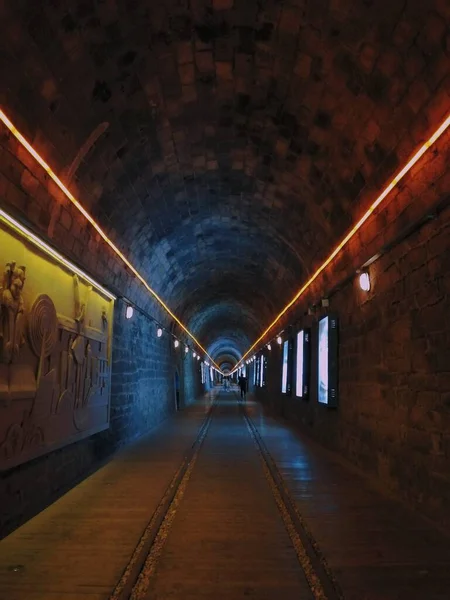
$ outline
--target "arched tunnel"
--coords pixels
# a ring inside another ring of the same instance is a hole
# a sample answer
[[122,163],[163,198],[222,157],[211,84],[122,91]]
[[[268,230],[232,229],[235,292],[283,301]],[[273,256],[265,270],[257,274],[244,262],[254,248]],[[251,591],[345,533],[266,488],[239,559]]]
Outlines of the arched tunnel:
[[43,0],[3,0],[0,9],[0,357],[0,599],[102,598],[289,598],[383,600],[448,597],[450,518],[450,221],[450,3],[446,0]]

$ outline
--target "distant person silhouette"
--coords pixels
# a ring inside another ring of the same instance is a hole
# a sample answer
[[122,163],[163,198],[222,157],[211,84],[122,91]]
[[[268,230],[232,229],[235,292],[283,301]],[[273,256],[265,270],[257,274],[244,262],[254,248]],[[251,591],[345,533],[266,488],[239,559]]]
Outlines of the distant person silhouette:
[[247,386],[247,379],[246,377],[241,375],[239,378],[238,382],[240,389],[240,395],[241,399],[245,399],[246,398]]

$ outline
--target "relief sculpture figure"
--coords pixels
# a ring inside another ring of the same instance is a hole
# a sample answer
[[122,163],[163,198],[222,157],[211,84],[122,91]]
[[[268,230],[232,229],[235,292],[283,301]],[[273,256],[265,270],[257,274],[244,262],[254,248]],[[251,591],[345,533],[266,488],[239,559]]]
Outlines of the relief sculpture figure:
[[[35,396],[37,387],[34,373],[29,365],[17,364],[21,348],[25,342],[25,316],[24,303],[22,295],[26,277],[26,266],[19,266],[13,261],[6,265],[0,290],[0,404],[8,407],[14,399],[31,399]],[[21,423],[12,423],[8,429],[5,437],[0,446],[0,457],[8,459],[29,447],[43,443],[43,433],[41,428],[35,426],[31,418],[31,410],[23,410]]]
[[32,398],[37,390],[33,375],[28,373],[27,368],[17,363],[20,351],[25,341],[24,331],[25,327],[25,311],[23,297],[23,292],[26,276],[26,266],[16,266],[16,262],[12,261],[6,265],[0,290],[0,405],[9,406],[14,398]]
[[23,344],[24,340],[24,304],[22,294],[26,276],[25,275],[26,270],[25,266],[17,267],[15,262],[7,263],[3,278],[2,286],[0,289],[0,337],[2,349],[2,354],[1,359],[3,363],[9,364],[18,358],[20,348]]

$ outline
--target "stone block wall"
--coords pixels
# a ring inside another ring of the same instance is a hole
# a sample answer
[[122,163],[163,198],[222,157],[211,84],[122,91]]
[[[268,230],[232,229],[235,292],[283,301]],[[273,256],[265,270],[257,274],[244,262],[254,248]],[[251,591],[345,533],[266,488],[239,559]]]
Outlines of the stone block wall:
[[161,338],[157,338],[155,324],[137,310],[131,320],[125,320],[125,304],[118,299],[116,306],[113,335],[110,427],[105,431],[0,474],[0,536],[6,535],[56,499],[98,467],[117,450],[153,429],[176,410],[175,393],[175,368],[179,371],[181,392],[180,409],[188,405],[200,395],[202,390],[198,363],[188,359],[184,361],[180,351],[174,349],[171,337],[164,333]]
[[297,422],[299,426],[328,448],[337,451],[370,475],[376,475],[382,485],[450,531],[448,510],[450,494],[450,287],[448,274],[450,267],[450,210],[446,209],[437,219],[425,225],[369,267],[372,289],[368,294],[360,289],[356,278],[331,297],[329,310],[339,316],[339,405],[337,409],[329,409],[317,402],[317,321],[326,309],[319,310],[315,316],[301,318],[292,334],[305,325],[312,328],[311,394],[309,401],[281,394],[281,347],[273,343],[268,362],[267,388],[256,390],[256,396],[278,413]]
[[[115,451],[155,427],[176,410],[175,393],[175,368],[180,373],[181,408],[192,402],[201,392],[199,365],[187,360],[184,365],[181,349],[174,350],[172,337],[165,333],[162,338],[156,338],[156,324],[142,312],[135,310],[132,320],[125,320],[125,303],[119,299],[116,303],[113,333],[112,356],[112,382],[110,428],[103,432],[48,454],[10,470],[0,473],[0,536],[4,536],[43,509],[98,467]],[[0,205],[57,247],[66,256],[116,292],[126,293],[127,297],[168,327],[167,318],[157,305],[119,262],[108,247],[59,192],[49,178],[20,148],[12,137],[3,132],[0,138]]]

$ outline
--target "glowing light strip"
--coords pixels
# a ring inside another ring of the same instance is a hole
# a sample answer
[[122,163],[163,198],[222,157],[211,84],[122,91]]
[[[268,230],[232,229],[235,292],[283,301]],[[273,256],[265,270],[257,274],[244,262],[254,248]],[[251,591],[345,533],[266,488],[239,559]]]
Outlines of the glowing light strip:
[[36,235],[25,227],[0,208],[0,220],[7,224],[10,227],[21,234],[36,246],[71,271],[75,273],[99,291],[103,295],[111,300],[115,300],[116,296],[114,295],[98,283],[86,273],[60,254]]
[[3,123],[20,143],[33,157],[38,163],[47,173],[70,201],[86,219],[114,252],[131,271],[135,276],[171,317],[208,357],[214,365],[218,366],[206,350],[194,336],[170,309],[160,297],[150,286],[144,278],[124,255],[108,237],[103,230],[62,182],[50,167],[7,117],[4,112],[0,108],[0,119]]
[[398,184],[427,151],[448,128],[450,125],[450,113],[437,130],[433,134],[413,156],[403,168],[390,182],[360,219],[317,270],[307,281],[292,299],[275,318],[248,350],[244,354],[236,365],[234,371],[238,366],[245,358],[264,338],[286,313],[297,301],[324,270],[328,266],[366,221],[387,196]]

